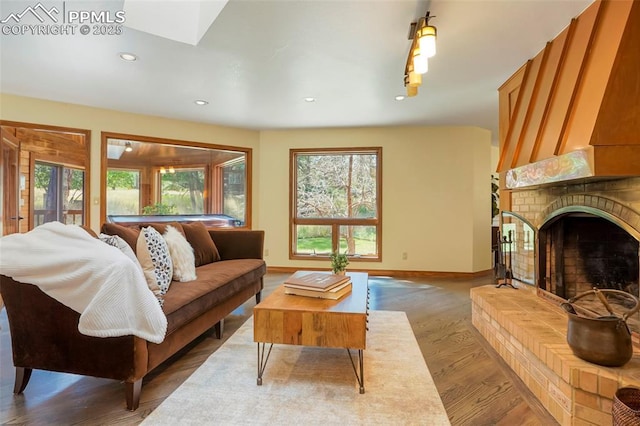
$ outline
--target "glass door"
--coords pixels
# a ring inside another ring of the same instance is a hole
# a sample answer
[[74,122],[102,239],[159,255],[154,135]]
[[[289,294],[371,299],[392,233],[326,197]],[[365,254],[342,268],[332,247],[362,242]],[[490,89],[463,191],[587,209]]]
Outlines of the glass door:
[[84,171],[55,164],[36,161],[34,175],[34,226],[38,226],[48,222],[57,221],[67,224],[84,225]]

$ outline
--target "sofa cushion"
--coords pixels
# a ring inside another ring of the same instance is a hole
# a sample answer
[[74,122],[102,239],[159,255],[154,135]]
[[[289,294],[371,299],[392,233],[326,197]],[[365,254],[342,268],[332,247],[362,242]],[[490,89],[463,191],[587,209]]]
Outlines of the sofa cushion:
[[175,222],[154,222],[142,223],[138,224],[140,229],[144,227],[150,226],[157,230],[161,235],[165,234],[168,227],[171,226],[175,228],[181,235],[186,236],[183,229],[181,223],[173,221]]
[[195,261],[196,268],[197,267],[221,260],[216,246],[204,224],[200,222],[192,222],[190,223],[181,223],[182,227],[187,240],[194,249]]
[[145,227],[140,230],[139,237],[137,243],[137,257],[142,267],[147,284],[149,288],[161,302],[171,283],[173,272],[173,267],[169,251],[166,243],[162,236],[152,227]]
[[138,237],[140,232],[139,229],[127,227],[120,225],[112,223],[104,223],[101,228],[101,232],[105,234],[112,235],[117,235],[123,239],[127,242],[135,253],[137,249],[137,243]]
[[260,259],[240,259],[238,260],[228,260],[216,262],[201,266],[196,269],[198,279],[191,282],[173,282],[169,290],[164,297],[163,310],[167,316],[168,324],[167,335],[174,331],[183,325],[193,320],[203,313],[213,308],[221,302],[235,295],[239,290],[256,282],[266,273],[266,263]]
[[183,282],[196,280],[196,271],[194,253],[193,249],[184,236],[174,226],[168,225],[163,236],[167,244],[173,265],[173,280]]

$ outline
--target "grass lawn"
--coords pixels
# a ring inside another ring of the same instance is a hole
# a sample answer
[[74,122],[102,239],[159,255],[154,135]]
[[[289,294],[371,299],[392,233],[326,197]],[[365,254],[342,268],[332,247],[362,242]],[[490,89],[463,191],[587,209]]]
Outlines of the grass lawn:
[[[310,253],[325,254],[331,253],[331,237],[310,237],[306,238],[299,238],[297,242],[298,244],[298,253]],[[359,239],[356,239],[356,251],[360,254],[372,254],[376,252],[376,246],[375,241]],[[340,240],[340,252],[344,252],[347,248],[346,240]]]

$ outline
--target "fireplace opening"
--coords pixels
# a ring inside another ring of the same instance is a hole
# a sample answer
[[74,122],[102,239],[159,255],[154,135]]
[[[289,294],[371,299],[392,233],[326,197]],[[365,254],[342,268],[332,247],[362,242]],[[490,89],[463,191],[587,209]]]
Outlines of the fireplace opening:
[[[594,288],[620,290],[639,298],[639,254],[640,246],[639,241],[621,227],[609,220],[589,213],[572,213],[558,216],[541,227],[539,233],[539,246],[538,269],[540,273],[539,287],[544,290],[562,299],[568,299]],[[590,299],[583,299],[586,307],[598,315],[608,315],[603,306],[595,296]],[[614,297],[612,301],[618,312],[623,312],[633,306],[633,301],[629,298]],[[637,314],[627,322],[634,332],[640,332],[640,322]]]

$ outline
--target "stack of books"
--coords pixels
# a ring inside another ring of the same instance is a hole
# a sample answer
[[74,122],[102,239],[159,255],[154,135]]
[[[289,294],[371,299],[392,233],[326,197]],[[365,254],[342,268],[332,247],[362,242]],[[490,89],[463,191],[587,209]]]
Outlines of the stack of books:
[[285,294],[336,300],[351,292],[352,285],[350,277],[343,275],[320,273],[311,273],[303,275],[296,273],[284,281],[284,288]]

